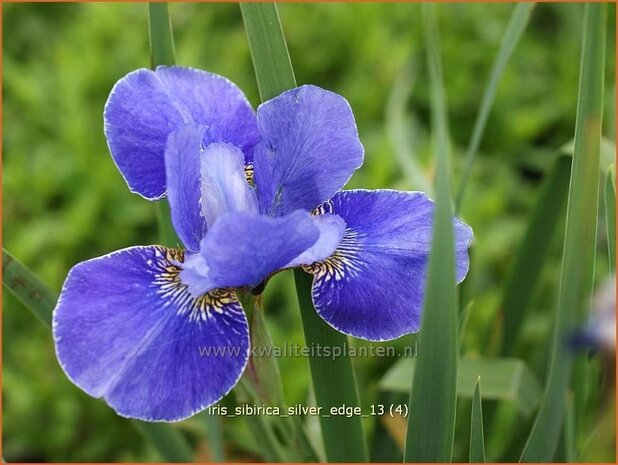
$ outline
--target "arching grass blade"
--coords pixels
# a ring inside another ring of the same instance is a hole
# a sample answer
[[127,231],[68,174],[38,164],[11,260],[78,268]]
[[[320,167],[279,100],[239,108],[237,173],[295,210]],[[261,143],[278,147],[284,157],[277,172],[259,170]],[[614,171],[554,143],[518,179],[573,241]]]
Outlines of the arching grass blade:
[[418,356],[415,375],[412,380],[408,425],[404,457],[406,462],[449,462],[452,457],[456,409],[457,360],[458,348],[458,309],[455,274],[454,238],[449,188],[448,158],[449,146],[446,99],[444,93],[439,43],[434,8],[434,4],[422,4],[432,99],[432,119],[434,135],[434,147],[437,159],[436,178],[436,204],[434,216],[431,254],[429,259],[424,308],[418,345]]
[[460,209],[471,170],[477,154],[485,127],[488,120],[495,97],[498,85],[508,62],[514,51],[526,27],[535,3],[517,3],[515,6],[499,48],[488,82],[485,88],[480,107],[475,122],[472,135],[466,153],[466,160],[455,203],[455,214]]
[[599,170],[602,111],[605,65],[606,15],[607,4],[585,4],[585,9],[582,53],[572,175],[569,191],[564,252],[549,372],[544,399],[524,449],[521,460],[527,462],[545,462],[553,459],[564,422],[566,398],[572,371],[573,360],[564,350],[566,338],[578,323],[592,290],[593,271],[595,256],[599,186]]

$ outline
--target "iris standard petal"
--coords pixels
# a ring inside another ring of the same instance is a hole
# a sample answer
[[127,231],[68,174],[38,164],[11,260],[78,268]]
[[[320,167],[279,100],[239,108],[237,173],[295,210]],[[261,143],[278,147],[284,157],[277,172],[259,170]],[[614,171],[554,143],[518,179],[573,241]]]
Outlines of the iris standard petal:
[[346,231],[346,226],[345,222],[340,216],[331,214],[322,214],[311,217],[319,230],[319,237],[315,244],[286,265],[286,268],[301,266],[324,260],[334,253],[341,241]]
[[297,209],[312,210],[328,199],[347,183],[355,170],[362,165],[364,150],[359,138],[352,111],[347,101],[338,94],[310,85],[306,85],[285,92],[259,106],[257,112],[258,126],[262,139],[255,149],[255,182],[261,211],[271,216],[284,215]]
[[284,267],[293,259],[309,248],[318,240],[319,231],[309,213],[299,210],[282,217],[272,218],[257,214],[237,213],[226,214],[220,217],[202,241],[201,252],[208,266],[208,279],[218,287],[257,286],[272,273]]
[[163,197],[166,191],[164,156],[167,138],[171,132],[187,124],[206,125],[205,143],[226,142],[236,145],[244,152],[248,163],[253,160],[253,148],[259,139],[254,112],[241,90],[229,80],[215,74],[191,68],[159,66],[156,71],[141,69],[130,73],[118,81],[112,90],[106,104],[104,114],[106,138],[113,158],[131,191],[151,200]]
[[[434,204],[425,194],[418,192],[350,190],[339,192],[322,208],[342,217],[347,226],[346,233],[335,253],[325,260],[305,268],[314,274],[312,295],[315,308],[321,317],[334,328],[346,334],[372,341],[389,340],[418,330],[423,303],[427,262],[431,246]],[[469,264],[467,251],[472,237],[472,231],[470,227],[454,219],[457,282],[462,282],[467,272]]]
[[222,143],[216,143],[207,146],[201,156],[201,182],[202,198],[201,202],[202,214],[208,226],[212,227],[218,217],[226,213],[242,212],[249,213],[257,213],[258,209],[255,192],[247,181],[243,153],[236,147],[230,144]]
[[165,165],[167,181],[167,190],[172,222],[176,231],[186,248],[192,251],[198,251],[200,241],[206,229],[206,223],[201,211],[200,205],[201,191],[200,170],[202,151],[202,142],[205,130],[204,126],[188,125],[171,133],[168,139],[165,155]]
[[232,290],[218,290],[196,299],[190,297],[178,277],[179,268],[175,264],[184,261],[181,251],[154,246],[129,248],[78,264],[69,273],[53,315],[53,333],[59,362],[70,379],[90,395],[104,398],[119,415],[150,421],[174,421],[184,419],[218,401],[236,384],[248,361],[249,341],[247,319]]

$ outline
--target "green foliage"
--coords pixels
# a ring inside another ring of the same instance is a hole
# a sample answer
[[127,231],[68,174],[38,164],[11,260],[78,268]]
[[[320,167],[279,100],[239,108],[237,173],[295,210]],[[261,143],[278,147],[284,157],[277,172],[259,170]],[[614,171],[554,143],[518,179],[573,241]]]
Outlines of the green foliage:
[[[572,173],[568,197],[564,252],[548,377],[544,399],[522,455],[522,461],[529,462],[549,461],[554,458],[565,415],[566,397],[572,370],[572,357],[564,355],[564,345],[570,334],[581,321],[587,310],[586,300],[591,296],[594,273],[599,185],[601,128],[605,74],[605,55],[607,6],[602,4],[585,6],[584,27],[580,72],[580,80]],[[586,378],[576,377],[576,386],[580,387]]]
[[[483,381],[483,399],[488,400],[498,400],[512,402],[523,416],[529,416],[538,405],[542,391],[539,381],[526,364],[520,360],[505,358],[460,358],[458,362],[457,381],[457,394],[462,398],[472,399],[476,380],[480,377]],[[404,358],[391,367],[380,382],[380,388],[386,391],[401,392],[409,392],[409,380],[415,376],[417,360]]]
[[429,73],[431,83],[432,109],[431,115],[437,168],[435,187],[436,199],[431,245],[432,251],[429,258],[428,273],[418,346],[419,354],[414,377],[410,377],[411,387],[408,422],[404,458],[406,462],[451,462],[455,430],[458,339],[458,299],[456,291],[454,238],[449,180],[449,159],[450,147],[446,98],[444,91],[440,46],[434,8],[433,4],[422,4]]
[[[257,79],[262,100],[268,99],[296,85],[295,78],[275,3],[240,3]],[[317,404],[327,412],[333,407],[345,405],[355,407],[359,406],[359,399],[354,370],[350,359],[346,356],[342,356],[335,360],[317,356],[309,356],[312,379],[312,384]],[[366,448],[360,418],[335,415],[320,416],[321,433],[327,460],[333,462],[366,462]],[[302,316],[305,339],[308,345],[338,348],[343,352],[348,338],[330,327],[318,317],[313,306],[311,295],[311,279],[302,270],[295,270],[295,279],[300,310]],[[333,384],[322,382],[328,376]]]
[[285,91],[295,87],[296,83],[276,4],[272,3],[257,4],[253,3],[240,3],[246,30],[257,82],[261,100],[266,101]]
[[[6,3],[3,7],[3,237],[5,246],[55,290],[59,290],[68,270],[77,262],[132,245],[157,243],[156,206],[130,193],[110,158],[102,130],[102,109],[113,82],[136,67],[149,67],[148,8],[145,4],[105,3]],[[471,305],[462,344],[465,357],[492,356],[499,352],[500,308],[506,282],[527,232],[540,192],[555,164],[555,150],[572,138],[576,111],[578,67],[573,62],[581,47],[582,5],[539,3],[502,75],[459,214],[475,231],[470,273],[460,288],[461,307]],[[409,189],[433,182],[435,157],[430,135],[431,82],[424,64],[425,43],[418,4],[283,3],[278,5],[297,81],[319,85],[344,95],[352,105],[366,153],[365,162],[348,187]],[[157,461],[161,457],[138,432],[103,403],[95,402],[73,386],[58,367],[48,329],[36,322],[20,301],[5,291],[3,298],[3,457],[8,461]],[[439,4],[441,52],[450,123],[453,182],[458,187],[468,146],[491,67],[513,11],[512,4]],[[169,8],[174,28],[177,63],[220,73],[240,85],[255,106],[261,102],[239,5],[227,4],[172,3]],[[559,217],[554,239],[547,240],[543,260],[513,351],[541,380],[545,380],[554,301],[559,286],[563,217]],[[512,402],[499,402],[489,399],[489,379],[482,375],[487,459],[517,459],[530,427]],[[274,344],[303,343],[303,331],[291,274],[275,275],[263,296],[267,324]],[[611,462],[616,459],[609,408],[596,397],[589,399],[583,422],[577,421],[578,444],[591,443],[582,457]],[[354,359],[363,411],[388,395],[378,388],[380,380],[414,338],[410,336],[383,345],[394,348],[397,356]],[[228,459],[257,461],[263,458],[243,419],[220,419]],[[280,358],[283,387],[287,402],[308,404],[309,364],[303,358]],[[607,50],[606,139],[607,152],[614,154],[615,48],[611,39]],[[464,461],[469,459],[470,399],[460,395],[453,460]],[[189,438],[199,460],[211,460],[201,417],[177,424],[176,428]],[[363,426],[370,443],[393,449],[396,427],[385,429],[380,419],[365,419]],[[595,279],[600,280],[608,273],[606,242],[598,241]],[[601,385],[602,368],[589,371],[590,386]],[[314,417],[306,425],[309,438],[316,439]],[[609,31],[615,32],[614,6],[610,4]],[[404,158],[414,156],[412,178]],[[359,348],[370,344],[355,339],[349,342]],[[223,403],[234,406],[231,395]],[[390,96],[391,113],[385,118]]]
[[571,169],[572,157],[568,156],[559,156],[544,182],[537,200],[531,213],[525,236],[518,251],[511,271],[505,284],[501,307],[504,320],[502,327],[502,356],[508,356],[512,354],[516,341],[527,315],[527,310],[550,249],[550,245],[555,232],[559,228],[568,190]]
[[528,23],[534,3],[518,3],[514,7],[508,26],[503,37],[487,84],[484,91],[483,96],[466,153],[466,162],[457,194],[455,212],[457,213],[461,204],[471,169],[480,145],[482,136],[489,117],[498,86],[507,64],[519,41]]
[[482,403],[481,390],[481,379],[479,376],[474,388],[471,418],[470,450],[469,459],[469,463],[485,463],[485,451],[483,425]]
[[[346,355],[334,359],[323,357],[310,357],[309,362],[313,383],[313,389],[317,405],[322,407],[326,413],[340,406],[355,407],[360,405],[356,378],[351,359]],[[343,415],[330,415],[326,417],[320,417],[322,438],[327,459],[331,462],[353,461],[365,463],[367,454],[360,416],[347,417]],[[297,270],[295,276],[305,338],[312,347],[330,347],[332,351],[345,354],[347,343],[347,337],[333,329],[320,318],[313,307],[310,293],[312,277],[304,272]]]
[[615,272],[616,248],[616,176],[615,165],[611,165],[607,172],[605,183],[604,198],[606,215],[605,215],[607,231],[608,255],[610,267],[610,271]]
[[19,261],[3,248],[2,251],[2,280],[3,288],[14,294],[20,300],[23,305],[34,313],[40,320],[44,324],[51,330],[52,324],[52,310],[55,304],[57,298],[40,280],[37,276],[24,266]]

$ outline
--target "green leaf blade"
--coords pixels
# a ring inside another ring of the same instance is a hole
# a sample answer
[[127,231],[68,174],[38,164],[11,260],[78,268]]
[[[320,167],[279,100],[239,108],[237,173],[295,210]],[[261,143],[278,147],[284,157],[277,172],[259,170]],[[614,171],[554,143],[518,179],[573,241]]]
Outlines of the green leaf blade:
[[[272,3],[240,3],[241,10],[248,38],[259,90],[262,101],[272,98],[284,91],[297,86],[276,5]],[[360,404],[352,361],[345,355],[334,360],[326,358],[311,356],[309,362],[317,404],[327,411],[332,407],[346,405],[354,407]],[[357,415],[352,417],[334,416],[326,417],[320,416],[320,422],[326,455],[329,462],[367,462],[367,454],[361,420]],[[328,346],[343,353],[347,343],[347,337],[331,328],[319,318],[313,306],[311,295],[312,278],[301,270],[295,270],[294,274],[306,343],[310,346]],[[322,381],[329,379],[328,385]]]
[[[164,65],[170,66],[175,64],[175,49],[171,21],[169,14],[168,5],[166,2],[149,2],[149,40],[150,48],[151,68],[156,69],[157,66]],[[166,245],[172,247],[177,247],[181,244],[171,221],[170,208],[167,199],[163,199],[156,202],[156,211],[159,233],[159,239],[162,245]]]
[[521,457],[521,462],[542,462],[551,461],[555,453],[564,422],[566,398],[572,371],[572,358],[564,355],[563,345],[568,335],[583,318],[587,298],[591,295],[596,242],[597,213],[598,209],[602,107],[603,101],[607,4],[585,4],[583,41],[572,175],[569,191],[563,262],[548,379],[544,399]]
[[529,306],[550,248],[551,241],[560,224],[561,214],[567,198],[572,160],[572,156],[560,155],[557,159],[543,186],[536,202],[528,224],[526,234],[516,255],[515,261],[505,285],[501,305],[503,316],[502,346],[501,355],[507,357],[512,355],[518,337],[526,317]]
[[615,274],[616,266],[616,182],[615,165],[611,165],[607,172],[604,191],[605,209],[607,233],[608,251],[609,262],[610,268],[610,272]]
[[[356,407],[360,405],[355,375],[351,360],[347,355],[338,358],[310,357],[309,362],[317,405],[323,408],[324,414],[329,414],[331,408],[344,405]],[[360,416],[329,415],[331,417],[320,417],[320,422],[325,450],[329,462],[367,462],[367,454]],[[313,307],[311,296],[311,287],[312,277],[300,270],[295,270],[295,277],[303,327],[307,344],[314,347],[319,344],[323,347],[330,347],[332,351],[344,354],[348,345],[346,336],[334,330],[321,319]]]
[[455,204],[455,212],[457,213],[461,206],[470,175],[493,104],[499,83],[507,64],[524,32],[535,4],[531,3],[518,3],[514,8],[494,62],[489,79],[484,91],[480,107],[475,121],[471,138],[466,153],[466,160]]
[[469,457],[469,463],[485,463],[485,454],[482,407],[481,390],[481,378],[479,377],[475,385],[474,389],[472,405],[471,420],[470,446]]
[[449,145],[448,126],[437,29],[433,4],[422,4],[425,19],[428,62],[432,87],[432,117],[437,157],[436,182],[436,203],[433,223],[432,250],[429,260],[425,300],[418,346],[419,355],[412,387],[404,457],[406,462],[450,462],[452,455],[455,428],[458,338],[458,306],[456,289],[454,239],[448,177],[448,157]]
[[284,91],[296,87],[296,83],[291,62],[277,8],[274,3],[240,3],[241,10],[246,29],[261,100],[266,101],[278,95]]
[[37,276],[3,248],[2,251],[2,280],[3,286],[7,289],[44,324],[51,329],[52,325],[52,311],[56,304],[57,296],[50,291]]

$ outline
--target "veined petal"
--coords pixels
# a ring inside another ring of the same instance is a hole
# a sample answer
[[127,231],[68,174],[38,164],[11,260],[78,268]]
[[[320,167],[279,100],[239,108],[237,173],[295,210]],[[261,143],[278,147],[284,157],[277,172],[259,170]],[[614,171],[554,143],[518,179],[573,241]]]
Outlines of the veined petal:
[[202,241],[201,253],[208,267],[208,279],[217,287],[257,286],[272,273],[284,267],[293,259],[309,248],[318,240],[319,231],[309,213],[302,211],[297,211],[282,217],[270,218],[263,215],[242,213],[232,213],[221,216]]
[[112,156],[131,190],[150,200],[158,199],[164,196],[166,191],[164,152],[169,134],[187,124],[194,124],[206,126],[205,143],[226,142],[234,144],[242,150],[248,164],[253,158],[253,148],[259,139],[254,112],[241,90],[229,80],[215,74],[191,68],[159,66],[155,71],[140,69],[130,73],[118,81],[111,92],[104,110],[105,132]]
[[209,228],[213,226],[217,218],[226,213],[244,212],[249,213],[257,213],[258,207],[255,192],[246,180],[244,157],[243,153],[236,147],[230,144],[216,143],[207,146],[201,157],[202,214]]
[[339,95],[311,85],[306,85],[285,92],[259,106],[257,112],[258,126],[262,139],[255,149],[255,180],[261,212],[273,216],[284,215],[298,209],[311,211],[321,203],[327,200],[346,184],[355,170],[362,165],[364,150],[359,138],[352,111],[347,101]]
[[202,142],[206,128],[202,126],[188,125],[171,133],[168,139],[165,154],[165,163],[167,182],[167,190],[172,222],[179,237],[187,249],[198,252],[200,241],[206,230],[206,223],[200,209],[201,190],[200,171],[202,151]]
[[178,263],[183,263],[182,251],[153,246],[128,248],[78,264],[69,273],[53,315],[53,331],[58,359],[67,376],[90,396],[101,397],[120,415],[150,421],[174,421],[186,418],[218,401],[236,384],[248,361],[249,341],[247,319],[232,290],[216,290],[197,299],[192,299],[180,281]]
[[[312,295],[315,308],[323,319],[340,332],[367,340],[377,341],[394,339],[402,335],[418,331],[423,304],[427,264],[431,246],[434,204],[425,194],[418,192],[350,190],[339,192],[322,208],[342,217],[347,226],[346,233],[335,253],[323,261],[304,268],[314,274]],[[472,238],[472,228],[454,218],[457,282],[461,282],[467,273],[469,262],[467,251]]]
[[324,260],[333,254],[344,236],[346,229],[346,225],[344,220],[340,216],[331,214],[322,214],[320,215],[311,217],[319,230],[319,237],[315,244],[285,266],[288,268],[304,265],[309,265]]

